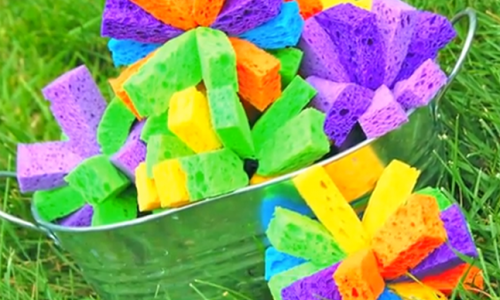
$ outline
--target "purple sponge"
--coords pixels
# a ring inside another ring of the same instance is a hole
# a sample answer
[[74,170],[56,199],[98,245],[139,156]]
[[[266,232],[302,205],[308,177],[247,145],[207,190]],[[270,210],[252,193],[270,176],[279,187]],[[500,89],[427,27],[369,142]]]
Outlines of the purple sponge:
[[417,10],[411,6],[400,0],[374,0],[372,10],[377,16],[377,21],[380,32],[385,42],[387,51],[385,69],[384,85],[391,86],[399,72],[408,50],[417,20]]
[[329,35],[336,47],[339,58],[345,69],[350,75],[351,81],[358,84],[371,89],[376,89],[383,83],[385,74],[386,49],[383,38],[379,31],[377,24],[377,19],[374,13],[350,4],[339,4],[328,9],[320,13],[315,16],[318,22],[325,30]]
[[316,76],[336,82],[351,82],[350,78],[340,61],[333,43],[326,32],[318,23],[313,16],[306,21],[304,27],[298,46],[303,52],[303,57],[299,73],[305,78],[311,76]]
[[460,208],[456,203],[441,213],[441,217],[448,236],[448,242],[444,244],[435,250],[425,259],[418,265],[414,269],[410,270],[411,274],[420,279],[432,275],[437,275],[445,271],[464,263],[462,259],[456,255],[454,251],[470,257],[477,257],[478,253],[475,244],[468,227],[467,221]]
[[327,136],[339,147],[343,144],[352,129],[356,124],[359,117],[365,113],[369,107],[374,93],[370,90],[364,87],[351,83],[338,83],[326,80],[318,77],[312,76],[305,80],[314,87],[318,92],[312,102],[312,106],[320,110],[327,110],[326,120],[324,124],[324,129]]
[[367,138],[376,138],[382,136],[409,121],[406,113],[399,103],[395,99],[392,93],[387,86],[382,85],[375,93],[371,104],[367,111],[360,117],[358,121]]
[[430,59],[427,59],[408,79],[398,82],[395,86],[393,92],[396,99],[403,107],[405,109],[411,109],[428,105],[437,93],[447,82],[447,77],[437,64]]
[[438,51],[449,43],[456,36],[456,32],[451,23],[446,17],[430,12],[422,11],[418,12],[417,20],[411,42],[408,48],[408,53],[402,65],[400,72],[396,78],[395,82],[409,78],[414,71],[424,62],[429,59],[434,59],[437,57]]
[[75,151],[70,142],[44,142],[46,143],[26,144],[18,144],[17,149],[17,178],[21,193],[52,189],[66,185],[64,177],[86,158]]
[[135,183],[135,171],[137,167],[140,163],[145,161],[146,156],[147,148],[146,144],[140,140],[140,136],[145,123],[145,119],[133,126],[130,134],[125,143],[120,150],[111,157],[111,162],[119,169],[130,179]]
[[163,43],[175,37],[180,35],[183,31],[166,24],[158,20],[144,10],[140,7],[129,0],[106,0],[102,21],[101,30],[101,35],[105,37],[109,37],[117,39],[128,39],[146,43]]
[[80,66],[64,74],[48,85],[42,91],[43,95],[50,103],[50,107],[55,118],[62,130],[68,137],[71,143],[75,145],[75,149],[85,156],[92,156],[100,153],[100,147],[97,141],[96,135],[98,126],[104,112],[107,104],[87,67]]
[[337,264],[322,270],[312,275],[299,280],[282,290],[282,300],[316,300],[320,299],[337,300],[342,300],[342,298],[333,277],[340,263]]
[[93,208],[91,205],[87,204],[85,206],[76,212],[65,218],[59,221],[59,224],[66,227],[87,227],[91,226],[93,213]]
[[226,0],[224,5],[214,24],[210,27],[223,31],[229,35],[236,36],[261,25],[277,16],[280,12],[283,0]]

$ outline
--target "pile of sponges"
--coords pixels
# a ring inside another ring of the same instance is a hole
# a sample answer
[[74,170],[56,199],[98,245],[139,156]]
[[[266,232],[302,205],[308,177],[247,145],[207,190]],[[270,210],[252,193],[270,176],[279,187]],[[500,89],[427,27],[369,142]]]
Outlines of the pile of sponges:
[[293,179],[293,183],[313,213],[313,217],[302,214],[305,210],[277,207],[267,229],[267,235],[272,246],[266,250],[266,278],[275,300],[303,300],[326,299],[333,300],[444,299],[460,286],[473,292],[483,288],[482,271],[472,264],[478,253],[467,222],[459,206],[435,188],[426,188],[412,193],[420,171],[394,159],[384,170],[369,200],[367,208],[361,220],[342,195],[326,170],[320,166],[314,166]]
[[87,68],[82,66],[62,75],[42,90],[65,137],[60,141],[18,145],[17,172],[21,192],[34,192],[34,206],[42,219],[68,226],[99,226],[131,220],[148,213],[175,208],[197,201],[225,194],[309,166],[350,146],[348,136],[359,129],[368,138],[380,137],[408,121],[408,111],[428,104],[447,80],[435,60],[439,50],[456,36],[452,26],[445,17],[430,12],[420,11],[398,0],[333,1],[231,0],[161,0],[107,0],[102,20],[102,35],[112,38],[109,45],[116,65],[128,65],[118,77],[109,80],[115,96],[109,103],[103,97]]

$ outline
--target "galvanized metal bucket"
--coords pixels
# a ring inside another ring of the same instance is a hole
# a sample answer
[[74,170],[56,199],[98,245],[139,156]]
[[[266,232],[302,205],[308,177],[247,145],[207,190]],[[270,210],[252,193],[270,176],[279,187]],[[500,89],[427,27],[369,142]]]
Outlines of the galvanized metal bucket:
[[[53,239],[64,249],[69,252],[82,271],[84,277],[92,285],[103,300],[140,300],[163,299],[186,300],[217,299],[271,299],[264,278],[264,250],[267,244],[264,234],[267,222],[275,206],[294,206],[304,204],[291,182],[291,178],[304,171],[303,170],[257,185],[251,186],[227,195],[204,201],[185,207],[115,225],[92,228],[68,228],[43,222],[33,210],[36,225],[0,211],[0,218],[22,226],[43,232]],[[468,18],[469,28],[462,51],[449,77],[447,84],[429,107],[420,108],[410,113],[409,123],[379,139],[365,141],[333,157],[319,163],[329,169],[331,174],[338,174],[336,182],[353,188],[349,197],[355,207],[362,210],[363,194],[369,194],[384,166],[394,159],[399,159],[422,170],[419,186],[431,184],[443,170],[437,156],[442,149],[439,135],[439,101],[463,64],[470,48],[476,29],[476,15],[472,9],[466,9],[451,20],[454,24],[464,17]],[[15,177],[15,173],[1,172],[1,176]]]

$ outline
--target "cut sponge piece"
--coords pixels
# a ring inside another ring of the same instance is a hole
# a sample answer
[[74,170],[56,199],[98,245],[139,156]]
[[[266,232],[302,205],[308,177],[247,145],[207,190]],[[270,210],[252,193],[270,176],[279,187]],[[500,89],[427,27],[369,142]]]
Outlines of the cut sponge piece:
[[193,17],[196,23],[200,26],[208,27],[214,23],[222,8],[226,0],[194,0],[193,9]]
[[[357,215],[340,192],[323,167],[315,165],[311,167],[304,172],[291,179],[299,193],[306,202],[311,208],[318,219],[330,233],[345,253],[351,254],[369,246],[368,240],[365,233],[363,226]],[[347,233],[345,228],[350,228]]]
[[263,176],[271,176],[278,175],[294,171],[307,166],[319,159],[329,152],[330,146],[328,139],[323,132],[322,128],[325,118],[324,114],[312,108],[307,108],[286,123],[274,133],[270,139],[262,145],[258,154],[259,162],[259,167],[256,173]]
[[91,224],[93,227],[113,224],[132,220],[137,217],[137,193],[133,187],[118,195],[110,198],[105,201],[94,206],[94,211]]
[[287,48],[272,50],[268,51],[280,61],[280,69],[281,83],[282,89],[286,88],[290,84],[297,74],[302,60],[303,55],[302,51],[296,48],[291,47]]
[[255,158],[255,149],[248,119],[243,106],[236,92],[232,86],[227,86],[208,91],[208,97],[210,113],[211,123],[215,131],[218,138],[225,147],[232,150],[242,158]]
[[339,147],[345,142],[349,134],[356,124],[359,118],[366,112],[370,105],[374,94],[371,90],[356,84],[350,83],[337,83],[313,76],[307,78],[307,82],[313,86],[318,92],[314,99],[312,100],[311,105],[315,108],[326,113],[326,119],[323,127],[327,136]]
[[364,249],[349,256],[341,262],[337,270],[333,276],[338,287],[339,292],[342,296],[342,300],[357,300],[361,299],[366,300],[372,300],[377,299],[383,292],[385,285],[384,280],[378,271],[377,261],[372,251],[367,249]]
[[372,244],[372,248],[377,257],[381,274],[386,279],[394,279],[404,274],[410,269],[416,266],[433,251],[444,243],[447,237],[443,223],[439,216],[439,209],[434,198],[422,195],[414,194],[408,198],[407,202],[396,210],[396,212],[389,218],[385,224],[373,237]]
[[102,36],[118,39],[128,39],[146,43],[163,43],[183,33],[183,31],[168,25],[158,20],[130,0],[106,0],[105,6],[102,19],[101,32]]
[[334,274],[338,271],[339,264],[335,264],[306,277],[300,279],[294,282],[290,285],[282,290],[282,300],[316,300],[320,299],[337,300],[344,300],[340,294],[335,281],[334,280]]
[[319,266],[326,267],[331,265],[339,261],[345,257],[345,254],[326,229],[320,223],[300,214],[283,208],[277,207],[275,210],[275,214],[268,227],[266,233],[271,243],[277,250],[293,256],[305,259]]
[[387,220],[407,199],[411,194],[413,189],[420,174],[420,171],[405,164],[397,160],[393,160],[384,170],[379,179],[371,196],[364,214],[362,222],[369,236],[373,236],[384,224]]
[[192,15],[194,4],[194,0],[186,0],[182,1],[174,0],[129,0],[138,5],[157,19],[176,28],[187,30],[197,27],[197,24]]
[[105,110],[107,104],[101,93],[90,72],[85,66],[80,66],[64,74],[45,87],[42,91],[45,98],[49,100],[52,113],[61,129],[69,138],[72,144],[77,145],[77,150],[88,156],[99,154],[100,148],[96,139],[96,132],[100,121]]
[[273,247],[269,247],[265,253],[265,280],[268,281],[275,275],[288,270],[294,267],[302,264],[306,262],[304,259],[294,257],[285,253],[281,252],[277,250]]
[[63,226],[68,227],[87,227],[91,226],[92,219],[93,213],[93,208],[90,204],[85,204],[83,207],[74,213],[60,220],[58,223]]
[[147,143],[150,137],[154,135],[174,135],[168,128],[168,111],[160,114],[151,116],[147,118],[141,133],[140,139],[144,142]]
[[118,151],[123,145],[127,139],[131,128],[136,118],[120,99],[114,98],[108,105],[99,124],[97,131],[97,141],[101,147],[101,151],[103,154],[110,155]]
[[279,14],[283,0],[225,0],[224,6],[213,25],[212,23],[212,28],[220,30],[231,36],[235,36],[254,28],[272,19]]
[[419,282],[413,282],[411,283],[403,283],[391,285],[388,287],[392,290],[403,299],[410,299],[429,300],[433,300],[440,299],[445,300],[448,298],[444,294],[439,291]]
[[230,86],[236,91],[238,91],[238,77],[236,67],[236,55],[234,50],[226,35],[221,31],[205,27],[200,27],[195,30],[196,32],[197,42],[199,55],[201,62],[201,66],[203,81],[206,88],[209,91],[213,89],[222,88],[226,86]]
[[132,40],[123,40],[111,39],[108,43],[108,49],[112,52],[112,57],[115,67],[124,66],[128,66],[140,60],[156,50],[162,45],[160,44],[143,43]]
[[[322,269],[322,267],[319,267],[309,262],[308,262],[278,274],[272,277],[268,283],[272,296],[274,300],[284,300],[282,297],[282,293],[283,289],[289,286],[298,280],[314,274]],[[332,272],[328,278],[332,278],[334,272]]]
[[322,3],[325,10],[326,9],[338,5],[338,4],[349,3],[356,6],[364,9],[370,11],[372,10],[372,4],[373,6],[372,0],[321,0]]
[[17,149],[17,180],[22,193],[32,192],[40,190],[47,190],[63,186],[65,186],[64,177],[83,161],[86,157],[79,154],[69,142],[44,142],[46,143],[28,144],[18,144]]
[[85,160],[70,173],[65,178],[69,185],[71,187],[82,194],[83,198],[89,203],[93,205],[101,203],[109,198],[116,196],[123,191],[130,185],[130,181],[112,165],[107,156],[103,155],[98,155]]
[[235,38],[229,38],[236,53],[236,58],[239,88],[239,93],[242,98],[260,111],[263,111],[280,96],[281,92],[280,61],[270,54],[259,48],[250,42]]
[[190,198],[187,188],[187,175],[178,159],[171,159],[158,163],[153,169],[153,176],[160,203],[162,208],[168,208],[179,207],[189,203]]
[[238,36],[241,38],[251,42],[263,49],[278,49],[295,46],[297,45],[304,25],[304,21],[300,15],[299,10],[299,4],[295,1],[290,2],[283,2],[279,15],[267,22]]
[[[391,290],[390,290],[387,286],[377,300],[403,300],[400,296],[396,294]],[[446,299],[442,299],[440,300],[444,300]]]
[[431,196],[435,198],[438,204],[440,211],[443,211],[449,208],[453,204],[451,200],[440,191],[439,189],[431,187],[427,187],[414,192],[417,194],[419,194]]
[[122,85],[125,91],[141,116],[146,117],[155,114],[160,114],[168,109],[170,99],[175,92],[181,91],[198,84],[202,80],[200,61],[198,54],[196,31],[192,30],[183,34],[167,43],[154,52],[154,54]]
[[[157,188],[153,179],[148,178],[147,173],[147,167],[145,162],[139,164],[135,171],[135,176],[136,180],[135,182],[137,190],[137,194],[138,209],[142,212],[149,211],[160,208],[161,205],[159,195]],[[162,187],[165,189],[170,188],[166,185]]]
[[153,169],[156,165],[164,160],[196,154],[180,140],[177,136],[173,135],[164,135],[158,134],[150,137],[147,146],[146,162],[147,168],[147,175],[149,178],[153,178]]
[[316,94],[316,92],[314,88],[299,76],[296,76],[287,88],[283,92],[279,98],[273,103],[257,121],[252,130],[253,141],[258,149],[263,143],[271,138],[278,129],[291,119],[297,116],[307,105]]
[[210,111],[208,101],[204,94],[194,87],[190,87],[180,92],[175,93],[170,102],[170,108],[168,112],[168,129],[172,132],[182,141],[195,152],[198,153],[219,149],[222,145],[217,136],[211,124]]
[[351,4],[340,4],[322,12],[314,17],[330,36],[336,49],[339,54],[339,58],[345,69],[349,73],[350,77],[353,82],[370,89],[376,89],[384,82],[386,54],[386,46],[377,26],[376,15],[372,12],[362,9]]
[[382,136],[408,122],[408,117],[405,111],[395,99],[392,93],[387,86],[383,85],[376,90],[371,104],[365,113],[359,117],[358,121],[367,138],[376,138]]
[[422,64],[408,79],[398,82],[394,88],[394,95],[397,101],[406,109],[410,109],[428,105],[441,88],[447,83],[447,77],[446,75],[435,62],[430,59]]
[[456,267],[445,271],[438,275],[425,277],[422,281],[426,285],[442,292],[447,295],[451,295],[455,289],[461,285],[466,290],[484,290],[484,280],[482,270],[475,266],[464,263]]
[[303,31],[298,46],[303,52],[303,59],[301,64],[299,73],[305,77],[315,76],[335,82],[351,82],[350,77],[341,62],[336,50],[335,46],[326,32],[317,21],[316,18],[310,18],[305,23]]
[[33,195],[33,204],[38,214],[44,221],[51,222],[57,219],[67,216],[83,207],[85,205],[86,201],[78,191],[69,186],[62,187],[43,191],[36,191]]
[[[300,14],[304,20],[306,20],[323,10],[323,6],[321,0],[297,0],[300,10]],[[285,0],[285,2],[296,1],[294,0]]]
[[133,126],[130,134],[125,143],[118,152],[111,156],[111,162],[121,171],[132,181],[135,181],[135,170],[141,162],[145,161],[146,157],[147,147],[140,139],[141,132],[145,122],[141,121]]

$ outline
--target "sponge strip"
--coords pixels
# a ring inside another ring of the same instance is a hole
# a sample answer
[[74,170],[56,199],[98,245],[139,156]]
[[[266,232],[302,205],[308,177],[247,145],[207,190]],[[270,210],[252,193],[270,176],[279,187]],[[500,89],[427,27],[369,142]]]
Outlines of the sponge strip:
[[149,178],[153,178],[153,168],[159,163],[163,161],[168,159],[191,155],[194,155],[194,152],[181,141],[177,136],[173,135],[154,135],[150,137],[147,146],[146,162],[147,168],[147,175]]
[[[282,295],[282,290],[293,283],[300,279],[311,275],[323,269],[309,262],[307,262],[284,272],[277,274],[271,278],[268,284],[273,298],[275,300],[283,300]],[[332,276],[329,277],[332,278]]]
[[409,299],[430,300],[434,300],[438,299],[445,300],[448,298],[444,294],[437,290],[431,287],[418,282],[414,282],[410,283],[403,283],[391,285],[388,287],[392,290],[403,299]]
[[161,44],[151,43],[143,43],[132,40],[123,40],[111,39],[108,43],[108,48],[111,52],[113,62],[115,67],[124,66],[128,66],[140,60],[145,57],[149,54],[153,52],[161,46]]
[[196,23],[200,26],[208,27],[214,23],[217,17],[221,11],[224,4],[227,0],[194,0],[193,8],[193,12],[192,14],[194,19]]
[[285,253],[280,252],[273,247],[269,247],[265,253],[265,280],[268,281],[277,274],[281,273],[306,262],[304,259],[294,257]]
[[289,286],[283,289],[281,293],[283,300],[316,300],[320,299],[337,300],[341,300],[343,299],[339,292],[337,285],[334,280],[334,274],[338,271],[339,263],[326,268],[318,272],[296,281]]
[[136,118],[120,99],[115,98],[108,104],[97,130],[97,140],[101,148],[102,154],[111,155],[118,151],[127,139],[131,128]]
[[147,143],[150,137],[154,135],[174,135],[168,128],[168,111],[160,114],[151,116],[147,118],[142,131],[140,138],[143,142]]
[[187,188],[187,175],[178,159],[169,159],[157,164],[153,169],[153,176],[161,206],[163,208],[168,208],[179,207],[189,203],[190,198]]
[[419,194],[431,196],[435,198],[438,204],[440,211],[443,211],[449,208],[453,204],[451,200],[445,195],[439,189],[431,187],[427,187],[414,192],[417,194]]
[[[153,179],[148,178],[147,173],[147,168],[146,164],[142,161],[135,170],[135,182],[137,190],[137,194],[138,209],[142,212],[154,210],[160,208],[161,205],[159,197],[159,193]],[[166,185],[162,188],[169,188]]]
[[33,204],[38,214],[44,221],[51,222],[57,219],[67,216],[83,207],[86,203],[85,200],[79,192],[69,186],[64,186],[64,187],[41,191],[36,191],[33,195]]
[[94,206],[94,213],[92,219],[92,227],[109,225],[113,224],[132,220],[137,217],[137,194],[134,187],[129,189],[121,194],[111,198],[101,203]]
[[93,208],[91,205],[87,204],[85,206],[76,212],[67,217],[66,217],[59,221],[59,224],[66,227],[87,227],[91,226],[91,224],[93,213]]
[[176,28],[187,30],[197,27],[196,21],[194,19],[192,14],[194,5],[194,0],[185,0],[181,1],[175,0],[130,0],[134,3],[138,5],[157,19]]
[[280,69],[281,83],[282,89],[286,88],[292,81],[296,76],[298,72],[303,56],[303,52],[299,49],[290,47],[291,48],[286,48],[274,50],[270,50],[269,53],[276,57],[280,62]]
[[[303,19],[306,20],[323,10],[323,6],[321,2],[321,0],[297,0],[300,9],[300,13]],[[294,0],[285,0],[285,2],[296,1]]]
[[448,295],[451,295],[454,290],[462,283],[462,287],[469,290],[484,290],[484,280],[482,271],[480,268],[464,263],[452,269],[444,271],[444,272],[438,275],[425,277],[422,281],[423,283]]
[[147,148],[145,144],[140,140],[140,135],[145,122],[141,121],[133,126],[130,134],[125,143],[118,152],[115,153],[111,158],[111,162],[128,177],[131,181],[135,181],[135,170],[141,162],[145,161],[146,157]]

